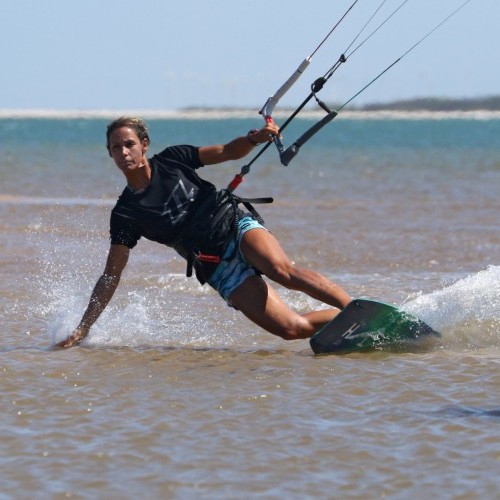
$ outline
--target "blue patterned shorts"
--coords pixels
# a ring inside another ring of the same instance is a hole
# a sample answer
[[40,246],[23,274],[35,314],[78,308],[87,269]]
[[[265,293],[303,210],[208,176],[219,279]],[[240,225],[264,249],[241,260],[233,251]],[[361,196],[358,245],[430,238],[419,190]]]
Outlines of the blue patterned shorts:
[[231,307],[229,299],[230,294],[235,290],[249,277],[260,274],[257,270],[249,265],[246,261],[240,250],[241,239],[246,232],[253,229],[267,229],[251,216],[245,216],[239,222],[239,229],[238,248],[235,253],[236,242],[232,238],[225,251],[221,262],[217,267],[208,282]]

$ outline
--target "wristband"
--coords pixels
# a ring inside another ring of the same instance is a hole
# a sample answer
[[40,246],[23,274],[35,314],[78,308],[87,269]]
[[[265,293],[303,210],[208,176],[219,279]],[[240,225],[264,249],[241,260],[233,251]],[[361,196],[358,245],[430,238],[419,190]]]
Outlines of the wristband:
[[257,129],[251,129],[247,134],[247,136],[246,136],[248,140],[253,146],[257,146],[261,143],[253,139],[252,136],[259,132],[259,130]]

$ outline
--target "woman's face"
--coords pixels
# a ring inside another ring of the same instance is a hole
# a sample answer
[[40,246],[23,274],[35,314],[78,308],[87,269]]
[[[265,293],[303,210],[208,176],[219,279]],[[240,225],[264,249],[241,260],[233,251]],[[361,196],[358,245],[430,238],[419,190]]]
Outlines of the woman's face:
[[117,166],[124,174],[131,173],[142,167],[146,166],[147,162],[145,154],[148,148],[148,140],[144,139],[141,141],[134,130],[128,127],[121,127],[112,132],[109,141],[109,153]]

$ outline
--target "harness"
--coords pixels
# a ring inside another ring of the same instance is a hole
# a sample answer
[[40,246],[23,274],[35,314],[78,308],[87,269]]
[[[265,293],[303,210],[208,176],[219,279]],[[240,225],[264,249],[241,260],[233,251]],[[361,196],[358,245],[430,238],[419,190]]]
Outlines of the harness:
[[194,267],[198,279],[202,285],[209,279],[217,266],[221,261],[228,244],[232,237],[236,243],[234,253],[237,251],[239,238],[239,222],[243,214],[239,207],[241,203],[259,223],[264,224],[264,221],[252,204],[272,203],[274,199],[269,197],[255,198],[242,198],[235,195],[228,189],[222,189],[215,194],[215,203],[210,207],[203,203],[198,208],[193,216],[192,223],[183,238],[182,245],[187,252],[187,260],[186,277],[192,277]]

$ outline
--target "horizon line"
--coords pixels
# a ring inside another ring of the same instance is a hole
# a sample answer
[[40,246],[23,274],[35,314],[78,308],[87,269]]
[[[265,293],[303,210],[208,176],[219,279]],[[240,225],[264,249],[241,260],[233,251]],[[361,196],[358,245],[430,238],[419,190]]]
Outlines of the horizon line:
[[[0,119],[114,119],[120,116],[139,116],[149,119],[178,119],[209,120],[236,118],[256,118],[260,116],[257,110],[249,108],[213,107],[192,107],[174,110],[130,109],[115,110],[109,109],[70,109],[62,110],[46,108],[18,109],[0,109]],[[500,110],[479,109],[475,110],[417,110],[378,109],[374,110],[360,109],[344,110],[339,114],[345,118],[356,119],[385,119],[389,118],[398,119],[500,119]],[[309,119],[324,116],[324,110],[303,110],[296,118]],[[275,118],[281,119],[289,117],[290,110],[281,110],[274,113]]]

